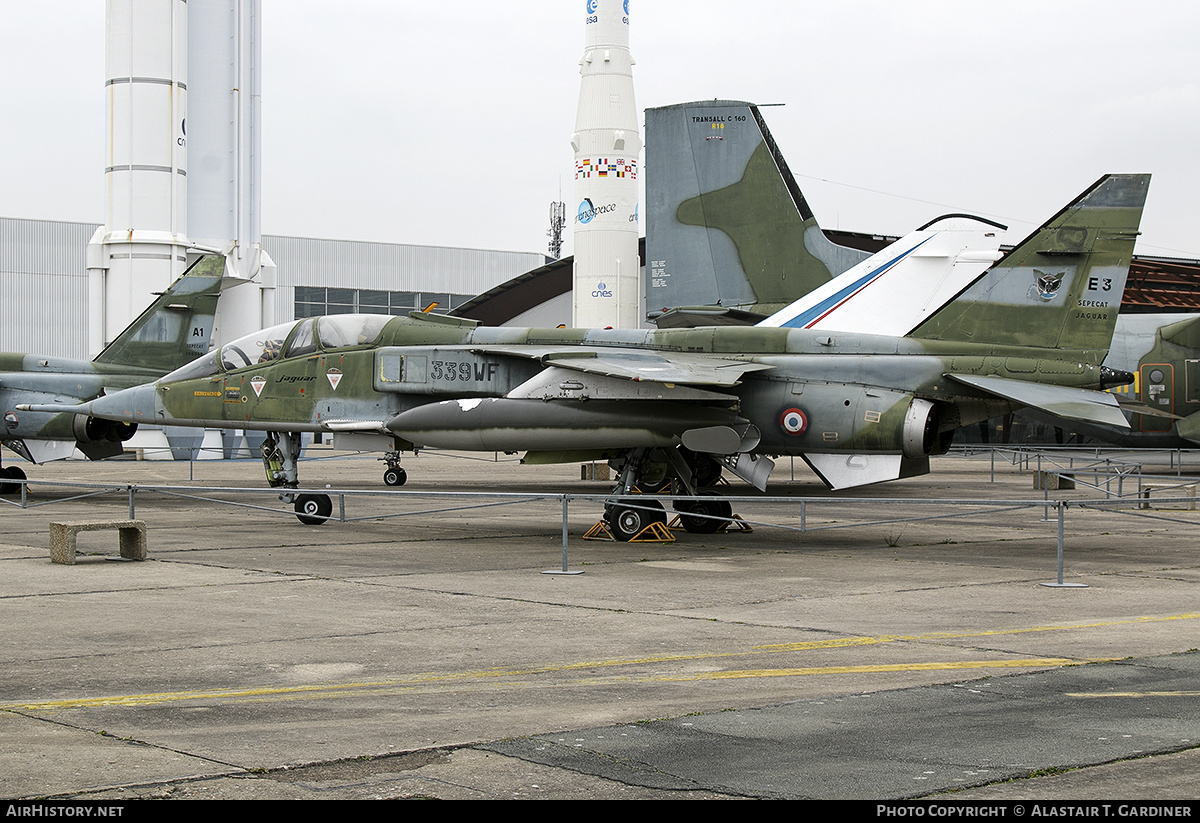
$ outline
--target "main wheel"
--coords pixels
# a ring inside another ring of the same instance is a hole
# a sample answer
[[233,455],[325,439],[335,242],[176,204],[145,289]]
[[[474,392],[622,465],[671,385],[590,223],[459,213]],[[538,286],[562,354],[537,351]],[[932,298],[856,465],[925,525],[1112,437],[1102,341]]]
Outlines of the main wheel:
[[681,501],[674,504],[674,509],[680,513],[680,522],[689,533],[712,534],[728,523],[733,515],[730,501],[713,499],[709,500]]
[[9,467],[0,467],[0,494],[18,494],[22,486],[18,483],[7,483],[3,482],[2,478],[7,478],[13,480],[25,480],[27,475],[18,467],[13,466]]
[[406,471],[400,466],[388,468],[384,474],[384,481],[387,486],[400,486],[404,485],[407,479]]
[[297,497],[294,504],[294,510],[300,522],[306,525],[319,525],[325,523],[330,517],[332,510],[332,502],[329,496],[323,494],[319,495],[304,494]]
[[614,538],[621,541],[629,541],[649,525],[656,522],[661,524],[666,522],[666,515],[661,503],[652,499],[632,499],[626,498],[605,507],[605,517]]
[[722,464],[711,456],[705,454],[697,455],[694,471],[694,479],[696,487],[705,487],[715,485],[722,476]]

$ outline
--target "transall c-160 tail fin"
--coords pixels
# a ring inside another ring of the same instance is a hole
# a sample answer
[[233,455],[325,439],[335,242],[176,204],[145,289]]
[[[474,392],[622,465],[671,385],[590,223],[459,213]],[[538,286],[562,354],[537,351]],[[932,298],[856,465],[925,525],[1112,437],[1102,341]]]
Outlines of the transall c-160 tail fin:
[[[729,313],[729,322],[748,325],[776,311],[868,257],[868,253],[833,242],[822,231],[771,134],[758,105],[734,100],[711,100],[646,109],[646,164],[656,171],[647,179],[646,305],[655,319],[666,308],[659,326],[721,323],[726,321],[717,313]],[[678,307],[707,307],[695,314]]]

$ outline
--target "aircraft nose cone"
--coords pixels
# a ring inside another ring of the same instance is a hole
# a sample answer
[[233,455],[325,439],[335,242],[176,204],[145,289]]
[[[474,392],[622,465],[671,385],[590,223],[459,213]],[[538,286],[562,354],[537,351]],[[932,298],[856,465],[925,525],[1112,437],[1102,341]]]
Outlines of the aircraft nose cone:
[[155,413],[155,399],[156,387],[151,384],[123,390],[93,400],[90,404],[90,412],[92,416],[110,420],[151,423],[159,419]]

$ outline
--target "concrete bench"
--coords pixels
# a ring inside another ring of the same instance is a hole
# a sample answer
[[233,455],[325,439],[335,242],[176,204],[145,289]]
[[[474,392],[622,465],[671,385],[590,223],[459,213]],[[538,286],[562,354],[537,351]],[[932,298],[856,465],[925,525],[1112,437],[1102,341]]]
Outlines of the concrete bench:
[[1076,488],[1073,476],[1069,474],[1058,474],[1048,471],[1038,471],[1034,473],[1034,490],[1067,490]]
[[147,555],[146,527],[144,521],[136,520],[110,520],[108,521],[79,521],[53,522],[49,523],[50,535],[50,556],[52,562],[71,565],[76,563],[77,534],[86,531],[118,530],[120,557],[127,560],[145,560]]

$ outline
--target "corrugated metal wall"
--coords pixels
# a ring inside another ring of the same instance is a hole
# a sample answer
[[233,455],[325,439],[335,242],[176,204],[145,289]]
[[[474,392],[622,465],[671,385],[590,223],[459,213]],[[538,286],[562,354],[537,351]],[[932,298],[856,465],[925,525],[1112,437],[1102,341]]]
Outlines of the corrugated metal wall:
[[0,218],[0,351],[27,352],[53,356],[86,357],[88,335],[86,245],[97,227],[93,224]]
[[[545,263],[543,254],[319,239],[264,235],[263,247],[276,263],[278,278],[275,311],[279,322],[293,318],[295,285],[381,290],[478,294]],[[87,298],[86,245],[98,226],[86,223],[0,218],[0,350],[82,358],[87,357]]]
[[292,317],[295,286],[320,286],[388,291],[440,292],[475,295],[544,264],[546,258],[538,253],[511,252],[263,235],[263,247],[277,265],[276,316],[282,321]]

